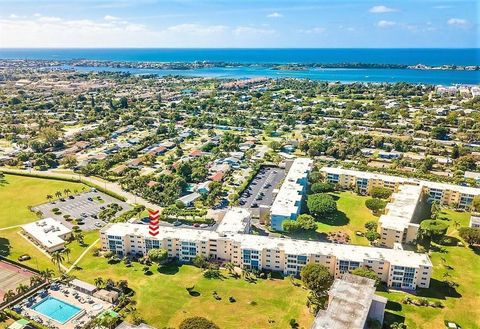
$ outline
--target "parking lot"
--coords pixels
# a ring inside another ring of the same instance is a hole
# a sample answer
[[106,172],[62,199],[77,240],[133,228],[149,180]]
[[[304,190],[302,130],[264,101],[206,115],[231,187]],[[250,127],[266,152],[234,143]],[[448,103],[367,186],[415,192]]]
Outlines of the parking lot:
[[75,224],[71,221],[67,221],[64,216],[67,215],[74,219],[80,219],[80,228],[84,230],[94,230],[103,227],[106,223],[98,218],[98,213],[112,204],[117,204],[122,208],[116,215],[132,209],[130,205],[122,201],[116,199],[106,194],[96,191],[91,191],[82,194],[69,196],[62,199],[40,205],[32,208],[35,211],[40,211],[42,214],[42,218],[51,217],[61,222],[68,227],[72,228]]
[[240,196],[240,206],[247,208],[256,208],[263,205],[267,206],[271,206],[274,200],[275,196],[272,192],[279,187],[286,174],[286,169],[275,167],[262,167],[254,178],[245,190]]

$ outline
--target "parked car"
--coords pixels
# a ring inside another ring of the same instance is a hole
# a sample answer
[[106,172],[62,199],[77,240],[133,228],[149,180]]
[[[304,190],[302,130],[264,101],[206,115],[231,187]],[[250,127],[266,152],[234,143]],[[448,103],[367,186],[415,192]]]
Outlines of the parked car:
[[173,222],[174,227],[175,226],[179,226],[182,225],[182,222],[177,220]]
[[26,261],[31,259],[31,257],[27,254],[25,254],[18,257],[19,262],[20,261]]

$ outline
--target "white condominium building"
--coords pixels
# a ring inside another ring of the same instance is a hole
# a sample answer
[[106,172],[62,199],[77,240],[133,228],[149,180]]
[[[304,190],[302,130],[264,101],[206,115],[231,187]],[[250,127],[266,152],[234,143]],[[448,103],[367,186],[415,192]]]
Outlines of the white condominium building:
[[296,220],[301,210],[301,204],[307,188],[308,182],[308,176],[313,164],[313,160],[308,158],[296,158],[290,168],[280,189],[271,207],[271,224],[272,228],[279,231],[283,230],[282,225],[283,221],[288,220]]
[[[233,233],[227,230],[217,231],[204,230],[192,228],[170,227],[160,227],[159,234],[154,237],[149,234],[148,225],[121,223],[109,224],[101,230],[101,238],[103,250],[110,250],[122,256],[127,255],[144,255],[152,248],[162,248],[167,250],[170,257],[175,257],[184,262],[191,261],[195,256],[199,255],[210,258],[233,262],[237,266],[247,269],[269,270],[281,272],[286,275],[298,275],[305,264],[310,263],[318,263],[326,266],[336,278],[358,267],[368,267],[375,271],[381,280],[387,283],[391,287],[406,289],[425,288],[429,286],[432,269],[432,263],[427,255],[401,250],[337,244],[313,241],[298,240],[238,233],[237,227],[233,228]],[[241,221],[245,220],[238,216]]]
[[416,239],[419,228],[419,224],[412,222],[422,198],[423,190],[422,186],[408,185],[399,185],[397,192],[393,193],[391,197],[391,202],[386,205],[385,214],[381,215],[379,219],[381,240],[381,245],[393,248],[396,243],[409,243]]
[[373,187],[383,187],[395,190],[401,185],[405,184],[421,186],[428,196],[430,200],[437,200],[440,204],[460,208],[467,208],[472,202],[474,197],[480,194],[479,188],[448,184],[402,177],[386,175],[368,172],[331,167],[324,167],[321,169],[328,181],[337,184],[343,188],[357,189],[363,193],[369,193]]

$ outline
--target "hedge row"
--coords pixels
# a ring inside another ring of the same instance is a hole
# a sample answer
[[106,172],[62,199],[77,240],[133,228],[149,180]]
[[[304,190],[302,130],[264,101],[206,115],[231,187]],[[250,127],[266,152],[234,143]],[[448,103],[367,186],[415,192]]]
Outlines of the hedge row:
[[[15,320],[25,319],[21,316],[21,315],[14,311],[10,309],[5,309],[4,312],[11,318]],[[29,323],[30,326],[35,328],[38,329],[49,329],[49,327],[45,326],[30,319],[26,319]]]

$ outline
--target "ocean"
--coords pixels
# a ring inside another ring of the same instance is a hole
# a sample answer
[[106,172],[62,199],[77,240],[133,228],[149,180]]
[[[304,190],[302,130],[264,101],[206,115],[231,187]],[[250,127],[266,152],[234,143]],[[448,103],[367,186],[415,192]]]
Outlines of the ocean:
[[[196,61],[247,63],[355,63],[404,64],[409,65],[422,64],[435,66],[440,65],[480,65],[480,49],[342,49],[156,49],[120,49],[0,49],[0,59],[43,59],[60,60],[81,59],[123,61],[191,62]],[[401,82],[439,84],[449,85],[454,84],[480,84],[480,72],[476,71],[411,70],[407,69],[313,69],[302,71],[276,70],[260,67],[243,67],[227,68],[223,67],[203,69],[186,70],[125,69],[94,67],[75,67],[80,71],[127,71],[138,74],[201,76],[223,78],[244,78],[260,76],[278,78],[286,77],[303,78],[317,80],[351,82]]]

